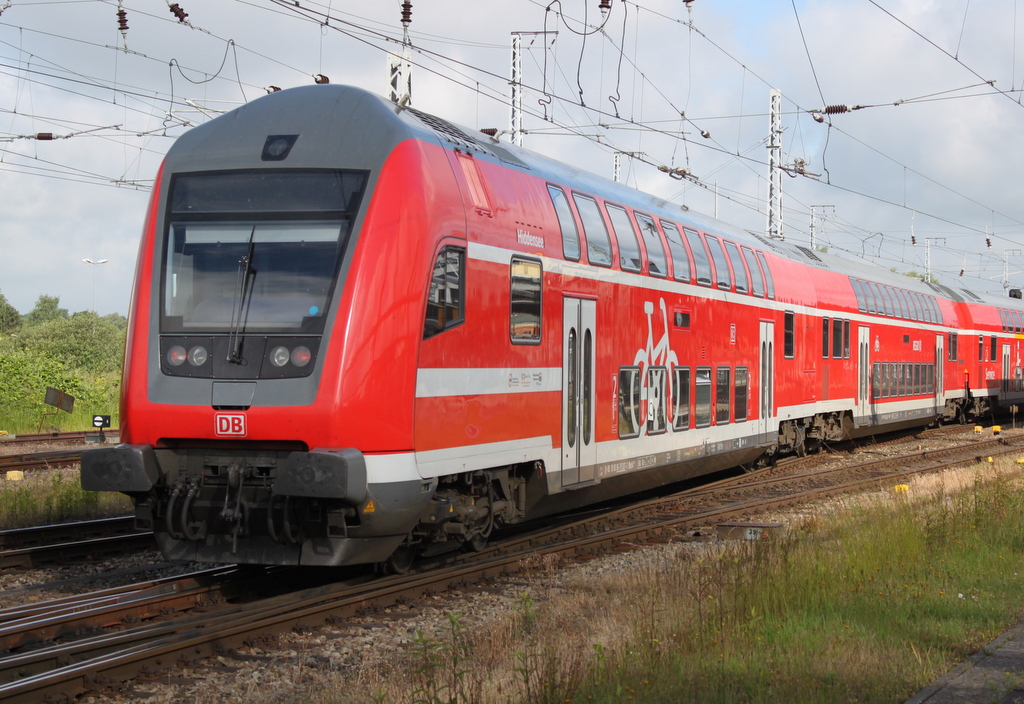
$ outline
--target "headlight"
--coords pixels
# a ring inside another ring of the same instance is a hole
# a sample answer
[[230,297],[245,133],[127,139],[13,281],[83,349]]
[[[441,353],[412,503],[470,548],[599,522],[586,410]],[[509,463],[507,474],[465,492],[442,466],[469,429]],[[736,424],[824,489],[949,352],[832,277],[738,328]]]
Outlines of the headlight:
[[197,367],[202,365],[208,360],[208,351],[203,347],[198,345],[191,348],[188,353],[188,360],[190,364]]
[[184,347],[176,344],[169,349],[166,356],[169,364],[176,367],[184,363],[187,357],[188,356]]
[[290,357],[293,365],[300,368],[306,366],[309,362],[311,358],[311,353],[307,346],[297,346],[292,352]]
[[272,350],[269,357],[272,364],[277,367],[282,367],[288,363],[291,355],[288,349],[283,346],[278,346]]

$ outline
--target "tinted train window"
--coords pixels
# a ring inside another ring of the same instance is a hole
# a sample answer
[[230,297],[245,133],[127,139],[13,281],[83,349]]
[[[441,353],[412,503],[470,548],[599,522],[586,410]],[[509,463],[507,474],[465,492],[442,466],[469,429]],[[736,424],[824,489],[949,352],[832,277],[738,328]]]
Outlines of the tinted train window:
[[661,224],[667,240],[672,258],[675,279],[684,282],[690,282],[693,277],[693,273],[687,251],[678,229],[674,224],[666,222],[662,220]]
[[541,341],[542,299],[542,268],[540,263],[534,260],[513,257],[510,268],[511,279],[510,304],[510,338],[513,343],[522,344],[537,344]]
[[[638,224],[647,250],[649,275],[657,277],[667,277],[667,264],[664,246],[660,237],[653,219],[640,213],[634,213]],[[683,252],[685,258],[685,248]]]
[[684,227],[684,232],[692,254],[694,263],[696,270],[696,277],[698,285],[707,286],[712,286],[710,259],[709,255],[703,240],[696,231]]
[[795,344],[794,340],[795,330],[795,314],[789,310],[784,313],[784,358],[793,358],[795,351]]
[[978,358],[979,363],[984,361],[985,339],[983,335],[979,335]]
[[997,336],[991,336],[990,355],[990,361],[993,362],[997,361]]
[[732,288],[732,282],[727,261],[721,243],[718,238],[708,235],[707,234],[706,239],[714,263],[716,276],[716,284],[719,289],[728,290]]
[[731,370],[727,367],[719,367],[716,371],[716,397],[715,420],[717,425],[721,425],[728,424],[730,420],[730,401],[732,389],[730,384]]
[[829,317],[822,317],[822,358],[829,358],[829,343],[830,339],[829,324]]
[[581,258],[579,236],[576,223],[564,192],[560,188],[549,185],[548,189],[553,203],[560,228],[563,247],[563,253],[566,259],[577,261]]
[[588,259],[590,263],[599,266],[610,267],[612,263],[612,250],[608,232],[596,201],[589,197],[574,193],[573,196],[582,222],[584,234],[587,244]]
[[761,251],[757,251],[756,254],[758,259],[761,263],[766,282],[767,295],[769,299],[775,299],[775,290],[772,273],[766,259],[765,255]]
[[678,430],[685,430],[689,428],[690,408],[690,368],[675,368],[674,377],[672,386],[673,406],[673,429]]
[[734,398],[734,406],[735,422],[741,422],[746,420],[748,415],[747,405],[748,391],[748,372],[746,368],[736,368],[735,373]]
[[848,319],[843,322],[843,358],[850,359],[851,339],[851,321]]
[[862,289],[859,280],[851,277],[850,279],[858,304],[858,310],[861,312],[867,312],[867,305],[863,290]]
[[605,204],[618,244],[621,269],[638,272],[642,270],[642,262],[639,244],[631,222],[625,210],[617,205]]
[[832,322],[832,354],[833,358],[838,359],[843,358],[843,321],[835,317]]
[[699,428],[710,426],[711,410],[711,367],[697,367],[695,377],[695,423],[694,427]]
[[950,332],[946,335],[948,336],[947,345],[948,361],[958,361],[958,351],[957,347],[958,339],[958,334]]
[[747,293],[749,289],[749,284],[747,275],[737,246],[733,243],[729,241],[724,241],[726,249],[733,271],[736,281],[736,291],[740,293]]
[[621,367],[619,374],[618,415],[618,434],[620,438],[633,438],[639,435],[640,425],[639,421],[640,413],[640,367]]
[[648,435],[658,434],[666,431],[666,407],[667,369],[663,367],[653,367],[648,370],[648,397],[647,430]]
[[743,257],[749,270],[751,279],[751,291],[754,296],[760,297],[764,297],[765,293],[763,276],[753,251],[746,247],[742,248]]
[[921,382],[921,364],[916,362],[913,366],[913,391],[914,395],[919,395],[922,393]]
[[881,399],[881,363],[875,362],[872,367],[872,399]]
[[464,272],[464,249],[460,247],[447,246],[440,251],[435,261],[429,286],[426,317],[424,329],[424,338],[429,338],[464,321],[463,276]]

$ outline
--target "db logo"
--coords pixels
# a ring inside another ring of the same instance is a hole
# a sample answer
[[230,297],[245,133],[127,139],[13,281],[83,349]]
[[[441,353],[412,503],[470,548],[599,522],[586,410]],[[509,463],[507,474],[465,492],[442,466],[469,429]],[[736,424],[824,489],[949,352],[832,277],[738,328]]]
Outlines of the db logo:
[[217,414],[215,417],[215,433],[219,436],[246,436],[246,416],[243,414]]

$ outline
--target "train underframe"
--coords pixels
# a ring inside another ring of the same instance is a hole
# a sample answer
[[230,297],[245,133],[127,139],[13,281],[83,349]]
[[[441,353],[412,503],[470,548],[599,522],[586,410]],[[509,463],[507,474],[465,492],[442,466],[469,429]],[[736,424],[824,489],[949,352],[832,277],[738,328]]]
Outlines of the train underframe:
[[[88,489],[120,491],[134,497],[137,528],[152,530],[164,555],[172,559],[270,564],[334,565],[379,562],[395,573],[408,569],[414,559],[460,549],[481,550],[495,529],[538,516],[537,506],[569,505],[583,502],[586,491],[572,492],[573,498],[547,495],[544,463],[536,462],[449,475],[433,479],[380,484],[367,483],[363,456],[355,450],[301,452],[277,450],[154,449],[148,446],[123,445],[89,452],[83,462],[83,486]],[[750,469],[770,463],[783,456],[813,454],[829,444],[877,431],[874,426],[856,427],[850,410],[781,421],[776,442],[734,461]],[[906,427],[933,422],[968,422],[995,412],[996,398],[967,396],[947,400],[941,415],[907,420]],[[700,467],[665,468],[657,484],[714,470],[711,463]],[[603,493],[605,497],[628,492],[608,486]],[[601,500],[597,490],[586,498]]]

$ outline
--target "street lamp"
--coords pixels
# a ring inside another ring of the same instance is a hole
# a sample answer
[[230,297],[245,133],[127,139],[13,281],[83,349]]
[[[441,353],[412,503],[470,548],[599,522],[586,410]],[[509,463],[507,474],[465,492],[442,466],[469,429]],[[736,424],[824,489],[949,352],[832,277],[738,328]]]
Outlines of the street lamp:
[[93,304],[92,309],[95,314],[96,310],[96,306],[95,302],[96,298],[96,265],[100,265],[108,262],[107,259],[94,260],[87,258],[81,260],[85,263],[92,265],[93,277]]

